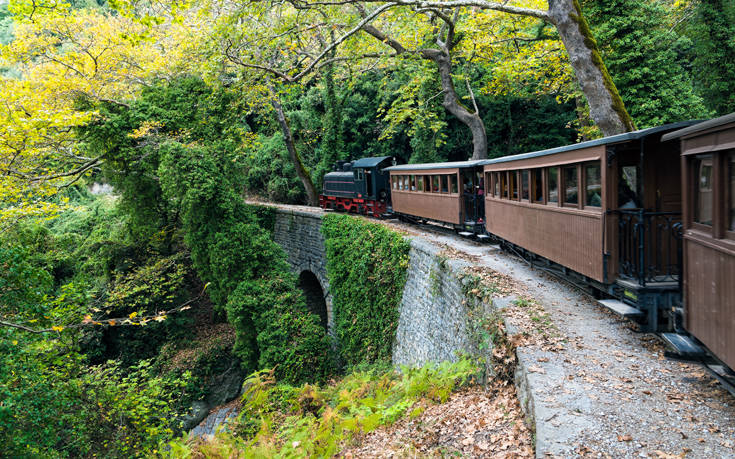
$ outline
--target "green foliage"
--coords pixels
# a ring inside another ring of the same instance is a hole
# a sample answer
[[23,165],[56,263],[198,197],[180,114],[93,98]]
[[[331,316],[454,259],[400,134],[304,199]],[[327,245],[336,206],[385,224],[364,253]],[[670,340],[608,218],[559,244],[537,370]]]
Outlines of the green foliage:
[[277,368],[278,377],[288,381],[297,381],[312,377],[319,379],[329,372],[330,363],[327,356],[329,347],[325,330],[319,326],[317,317],[307,310],[302,296],[296,292],[296,281],[286,265],[284,252],[270,239],[270,234],[256,224],[256,218],[250,213],[223,169],[230,162],[218,160],[216,153],[201,148],[171,143],[163,145],[164,153],[159,171],[165,196],[180,205],[185,239],[191,249],[194,265],[202,278],[212,283],[211,296],[215,304],[226,311],[228,319],[236,331],[235,354],[241,358],[246,369],[252,371],[265,365],[283,364]]
[[[242,185],[254,177],[248,165],[254,143],[241,101],[234,90],[210,87],[198,78],[182,78],[150,87],[130,107],[104,106],[102,117],[84,130],[90,147],[105,151],[109,158],[105,172],[121,195],[121,208],[130,215],[129,226],[135,237],[151,239],[158,234],[166,247],[175,250],[179,234],[191,254],[191,263],[198,277],[210,285],[208,292],[216,311],[225,313],[237,332],[233,350],[249,373],[263,366],[277,366],[278,377],[288,381],[324,378],[330,367],[328,340],[316,317],[308,311],[285,261],[284,252],[269,238],[275,222],[274,210],[245,205],[241,195]],[[157,287],[159,292],[172,299],[174,295],[165,283]],[[283,188],[291,191],[296,188],[288,182]],[[144,288],[145,296],[156,295]],[[125,297],[123,303],[130,304],[132,299]],[[132,295],[136,289],[126,288]]]
[[97,454],[111,457],[136,456],[146,456],[155,452],[160,443],[169,439],[180,430],[178,415],[184,407],[182,402],[189,401],[187,391],[191,377],[187,371],[180,376],[157,376],[149,361],[144,360],[132,367],[123,371],[116,363],[111,362],[106,365],[92,368],[84,378],[86,394],[98,405],[89,409],[90,436],[89,441],[92,447],[98,450]]
[[402,374],[392,370],[364,369],[352,373],[333,385],[321,387],[307,384],[299,387],[277,384],[268,370],[255,373],[246,381],[240,422],[235,428],[236,435],[219,434],[213,441],[194,445],[183,439],[171,443],[166,457],[190,457],[195,454],[202,454],[206,457],[330,457],[337,453],[340,447],[349,443],[356,434],[369,432],[381,426],[388,425],[407,415],[418,415],[422,408],[414,408],[419,400],[437,403],[445,402],[454,390],[470,381],[477,369],[467,360],[411,369],[402,367]]
[[[144,265],[135,267],[128,272],[119,274],[109,284],[101,307],[107,317],[128,317],[153,315],[157,312],[172,309],[197,294],[194,289],[201,288],[191,268],[187,252],[181,252],[168,257],[152,256]],[[149,323],[143,327],[113,327],[93,329],[85,332],[83,344],[87,355],[92,362],[101,363],[106,358],[113,356],[122,363],[128,365],[142,359],[149,359],[155,357],[164,343],[185,337],[194,320],[190,314],[180,313],[168,317],[165,321]]]
[[245,172],[244,185],[247,192],[276,202],[293,203],[302,203],[305,199],[305,194],[303,186],[297,177],[294,165],[290,160],[284,143],[282,134],[276,133],[268,136],[261,133],[252,147],[248,150],[244,163]]
[[638,128],[645,128],[688,119],[706,117],[708,113],[701,99],[694,90],[692,80],[677,58],[676,48],[683,45],[669,24],[669,12],[664,2],[641,2],[633,0],[588,0],[584,2],[585,14],[593,25],[593,32],[601,46],[602,55],[623,100]]
[[252,215],[257,225],[261,228],[268,231],[271,235],[274,232],[277,212],[277,208],[272,206],[264,205],[254,205],[246,204],[245,208],[248,213]]
[[348,365],[389,360],[398,320],[398,310],[406,277],[410,243],[400,235],[379,224],[345,215],[327,215],[323,217],[322,230],[324,235],[327,259],[327,271],[333,296],[335,331],[341,358]]
[[0,448],[7,457],[97,457],[143,456],[155,449],[160,441],[169,439],[178,431],[177,414],[186,408],[182,402],[189,399],[187,392],[189,374],[166,377],[156,376],[148,362],[144,361],[131,368],[124,370],[113,362],[101,367],[90,367],[85,364],[83,356],[70,348],[68,343],[56,342],[25,334],[0,330],[0,396],[4,402],[0,406]]
[[715,111],[716,115],[723,115],[735,111],[735,3],[719,0],[697,0],[693,2],[693,17],[685,23],[684,34],[692,40],[693,46],[690,53],[684,56],[692,61],[693,80],[696,88],[702,96],[708,108]]

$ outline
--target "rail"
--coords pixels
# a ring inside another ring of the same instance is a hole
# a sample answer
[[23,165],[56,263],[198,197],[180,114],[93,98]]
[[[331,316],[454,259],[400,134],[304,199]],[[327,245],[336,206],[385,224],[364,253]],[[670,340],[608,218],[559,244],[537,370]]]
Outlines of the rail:
[[682,256],[682,235],[681,212],[653,212],[642,209],[619,209],[612,212],[618,216],[618,266],[619,276],[637,281],[639,285],[644,286],[651,283],[670,282],[678,282],[681,288]]

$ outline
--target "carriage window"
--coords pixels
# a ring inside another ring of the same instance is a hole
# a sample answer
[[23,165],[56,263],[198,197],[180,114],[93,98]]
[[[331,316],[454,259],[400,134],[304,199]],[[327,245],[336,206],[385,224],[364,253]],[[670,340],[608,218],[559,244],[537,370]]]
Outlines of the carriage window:
[[499,174],[501,186],[501,197],[507,199],[508,197],[508,190],[507,173],[503,172]]
[[542,180],[543,172],[541,168],[531,170],[531,192],[533,197],[533,201],[537,203],[543,203],[543,178]]
[[454,194],[458,193],[458,185],[456,173],[449,176],[449,177],[451,193],[455,193]]
[[448,193],[448,176],[446,175],[442,175],[440,176],[441,184],[441,192],[444,193]]
[[403,177],[403,190],[408,190],[410,189],[409,180],[409,176],[407,175]]
[[437,193],[439,192],[439,176],[437,175],[433,175],[432,178],[432,192]]
[[493,181],[493,176],[491,173],[487,172],[485,174],[485,182],[486,188],[485,192],[488,196],[493,194],[493,186],[492,179]]
[[416,187],[417,191],[424,191],[423,176],[419,175],[418,177],[417,175],[417,185]]
[[517,171],[512,171],[508,173],[511,193],[511,199],[516,200],[518,199],[518,186]]
[[550,167],[548,170],[548,202],[558,203],[558,175],[559,167]]
[[494,193],[493,193],[495,197],[500,197],[500,184],[499,173],[495,172],[494,174],[493,172],[493,179]]
[[529,180],[529,171],[524,169],[521,173],[521,199],[525,200],[529,200],[530,193],[529,188],[530,185]]
[[410,190],[412,191],[416,191],[416,188],[415,175],[411,175],[410,178],[409,185],[410,183]]
[[577,166],[575,165],[573,166],[567,166],[563,168],[564,174],[564,183],[565,191],[564,204],[578,204],[578,181]]
[[423,179],[424,185],[424,187],[422,191],[426,192],[430,192],[431,190],[431,185],[430,176],[428,175],[424,175],[424,181]]
[[729,227],[728,227],[730,231],[735,231],[735,153],[731,153],[729,156],[728,165],[729,198]]
[[392,187],[393,189],[397,189],[398,185],[398,181],[396,176],[393,176],[391,177],[392,181]]
[[602,207],[602,200],[601,171],[599,163],[586,164],[584,168],[585,174],[585,180],[586,198],[585,203],[587,206],[598,207]]
[[695,222],[706,225],[712,225],[713,207],[713,192],[712,188],[713,170],[713,157],[709,154],[708,156],[698,157],[694,160],[694,172],[695,176],[694,191],[694,213],[693,217]]

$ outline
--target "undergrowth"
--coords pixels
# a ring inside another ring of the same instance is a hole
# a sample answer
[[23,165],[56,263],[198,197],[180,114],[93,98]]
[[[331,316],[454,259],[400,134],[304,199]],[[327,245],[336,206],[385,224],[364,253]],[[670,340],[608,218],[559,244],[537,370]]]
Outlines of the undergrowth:
[[405,416],[418,417],[427,403],[444,403],[455,389],[470,382],[477,369],[469,359],[463,359],[455,363],[445,362],[439,365],[430,364],[420,368],[411,369],[403,367],[401,372],[377,368],[355,371],[333,385],[321,386],[306,384],[298,387],[277,383],[271,370],[255,372],[244,384],[243,406],[239,421],[226,432],[220,432],[210,441],[180,439],[170,443],[164,457],[179,458],[199,457],[216,458],[235,457],[239,458],[330,457],[352,441],[356,435],[367,433],[381,426],[390,425]]

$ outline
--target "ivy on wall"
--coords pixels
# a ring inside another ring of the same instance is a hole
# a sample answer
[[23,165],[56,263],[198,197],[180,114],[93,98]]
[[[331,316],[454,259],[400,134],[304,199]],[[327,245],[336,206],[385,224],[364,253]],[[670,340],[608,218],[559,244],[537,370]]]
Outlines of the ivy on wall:
[[341,360],[349,366],[358,364],[390,360],[393,341],[398,323],[399,307],[405,282],[409,258],[410,243],[400,235],[378,224],[346,215],[327,215],[323,217],[322,232],[325,237],[328,276],[333,297],[335,331]]

